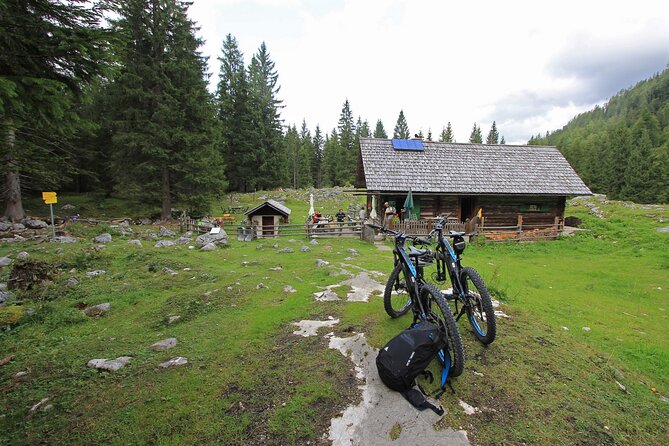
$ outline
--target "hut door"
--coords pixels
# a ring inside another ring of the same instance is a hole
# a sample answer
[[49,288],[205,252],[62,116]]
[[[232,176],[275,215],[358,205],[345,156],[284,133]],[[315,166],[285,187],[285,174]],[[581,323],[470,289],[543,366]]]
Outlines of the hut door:
[[460,220],[463,224],[467,219],[472,219],[473,215],[476,208],[476,197],[465,196],[460,198]]
[[263,237],[264,236],[270,236],[274,235],[274,229],[275,231],[274,222],[274,217],[272,216],[262,216]]

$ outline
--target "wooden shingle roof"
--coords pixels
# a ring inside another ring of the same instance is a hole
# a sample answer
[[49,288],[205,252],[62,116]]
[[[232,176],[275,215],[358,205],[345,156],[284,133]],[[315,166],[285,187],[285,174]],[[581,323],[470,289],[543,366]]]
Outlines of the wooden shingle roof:
[[389,139],[360,138],[361,157],[367,191],[402,191],[427,192],[467,194],[530,194],[553,195],[592,195],[590,191],[556,147],[546,146],[495,145],[447,143],[423,141],[424,151],[395,150]]
[[278,202],[270,199],[252,209],[245,212],[245,215],[255,214],[263,207],[267,206],[277,211],[287,217],[291,214],[291,209],[290,209]]

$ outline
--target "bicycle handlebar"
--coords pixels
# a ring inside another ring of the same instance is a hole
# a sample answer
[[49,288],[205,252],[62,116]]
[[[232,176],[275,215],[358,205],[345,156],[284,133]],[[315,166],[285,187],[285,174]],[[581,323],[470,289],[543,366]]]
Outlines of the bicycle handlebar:
[[414,244],[427,245],[431,244],[430,236],[426,239],[416,235],[409,235],[396,231],[389,229],[386,227],[381,226],[377,224],[367,223],[366,225],[370,227],[378,230],[385,233],[389,234],[394,237],[401,236],[407,239],[413,240]]

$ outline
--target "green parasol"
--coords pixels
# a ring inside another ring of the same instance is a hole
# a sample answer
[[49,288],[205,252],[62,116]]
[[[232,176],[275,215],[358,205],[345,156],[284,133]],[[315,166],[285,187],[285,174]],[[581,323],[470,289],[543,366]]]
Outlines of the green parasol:
[[414,213],[413,215],[414,203],[411,189],[409,189],[408,194],[406,198],[403,206],[404,210],[404,218],[408,220],[414,220],[415,218]]

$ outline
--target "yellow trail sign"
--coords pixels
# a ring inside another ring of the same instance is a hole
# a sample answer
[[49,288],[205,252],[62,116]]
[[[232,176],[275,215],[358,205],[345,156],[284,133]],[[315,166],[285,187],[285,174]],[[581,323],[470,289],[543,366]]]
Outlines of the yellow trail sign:
[[42,198],[46,205],[47,204],[56,204],[57,202],[57,193],[55,192],[42,192]]

